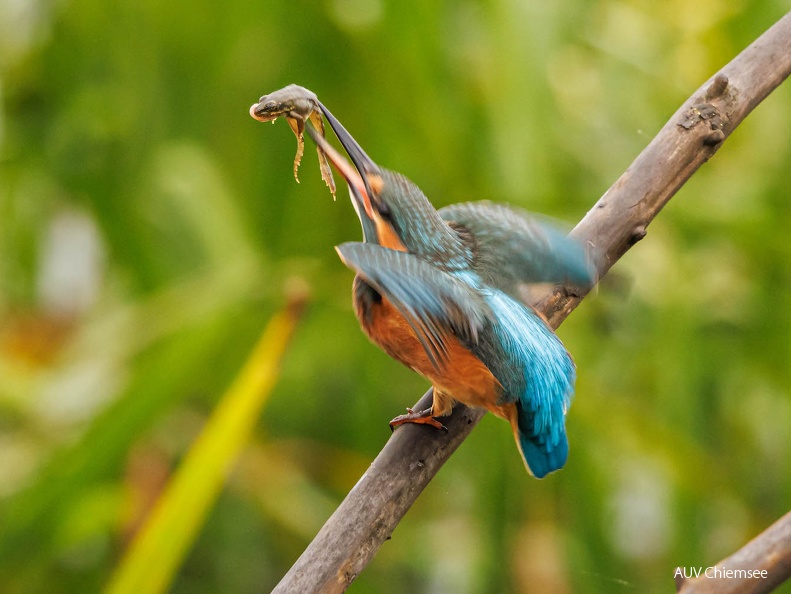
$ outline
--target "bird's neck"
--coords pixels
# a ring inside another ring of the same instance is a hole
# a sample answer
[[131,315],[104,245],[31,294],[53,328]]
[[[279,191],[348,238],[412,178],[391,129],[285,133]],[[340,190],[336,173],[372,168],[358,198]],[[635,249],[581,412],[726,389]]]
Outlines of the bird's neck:
[[413,215],[403,223],[403,227],[400,231],[400,236],[404,244],[410,252],[441,267],[451,270],[463,269],[468,267],[471,259],[471,255],[468,247],[463,241],[460,235],[444,221],[430,203],[426,200],[424,207],[416,209]]
[[428,199],[419,188],[402,175],[390,173],[388,180],[389,195],[386,200],[392,207],[393,215],[392,225],[395,233],[407,251],[442,268],[449,270],[461,270],[469,267],[472,257],[469,247],[459,234],[444,221]]

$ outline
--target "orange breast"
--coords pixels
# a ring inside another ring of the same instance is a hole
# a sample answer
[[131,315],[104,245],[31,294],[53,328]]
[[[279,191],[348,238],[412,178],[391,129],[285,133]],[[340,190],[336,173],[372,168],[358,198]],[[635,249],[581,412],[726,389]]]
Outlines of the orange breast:
[[431,381],[435,389],[452,398],[467,405],[487,408],[499,416],[503,416],[496,403],[502,391],[502,387],[486,366],[451,333],[445,337],[447,348],[447,362],[439,370],[434,367],[410,325],[386,298],[382,297],[381,302],[371,305],[367,317],[358,308],[357,315],[363,328],[371,340],[392,357]]

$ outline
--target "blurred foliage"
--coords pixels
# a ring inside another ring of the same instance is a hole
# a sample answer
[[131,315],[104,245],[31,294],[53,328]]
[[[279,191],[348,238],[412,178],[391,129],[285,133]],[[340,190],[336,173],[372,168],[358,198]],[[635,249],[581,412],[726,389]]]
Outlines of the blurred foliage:
[[223,396],[178,468],[135,534],[105,591],[114,594],[158,593],[167,591],[177,571],[223,487],[227,473],[236,462],[241,451],[248,442],[262,410],[277,379],[284,354],[304,305],[304,295],[296,299],[269,322],[266,330],[231,386]]
[[[349,306],[352,274],[337,260],[332,245],[361,237],[358,223],[346,200],[331,201],[309,147],[296,185],[290,169],[296,142],[284,123],[262,127],[246,113],[257,97],[294,81],[314,91],[379,163],[410,175],[438,205],[473,199],[495,198],[576,222],[618,176],[688,95],[786,11],[782,1],[517,0],[440,2],[348,0],[296,3],[0,0],[0,582],[3,592],[87,593],[105,587],[126,546],[252,348],[293,276],[310,283],[314,300],[287,354],[283,373],[249,443],[170,590],[175,593],[262,592],[275,585],[389,437],[388,420],[424,393],[426,382],[368,344]],[[565,470],[539,482],[526,476],[506,425],[488,416],[439,475],[353,586],[351,592],[668,592],[675,566],[708,566],[740,546],[790,508],[791,475],[791,246],[782,231],[790,226],[791,89],[785,84],[758,108],[650,226],[648,236],[616,266],[617,276],[587,299],[559,331],[580,367],[577,396],[568,418],[572,454]]]

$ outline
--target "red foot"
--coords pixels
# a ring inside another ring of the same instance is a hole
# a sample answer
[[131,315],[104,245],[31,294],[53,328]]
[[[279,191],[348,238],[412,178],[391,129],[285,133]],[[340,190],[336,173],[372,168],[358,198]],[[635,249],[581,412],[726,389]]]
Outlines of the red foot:
[[416,412],[410,408],[407,408],[407,414],[398,416],[391,420],[389,424],[392,430],[399,426],[407,423],[422,424],[426,424],[445,431],[449,430],[432,415],[432,408],[429,408],[422,411]]

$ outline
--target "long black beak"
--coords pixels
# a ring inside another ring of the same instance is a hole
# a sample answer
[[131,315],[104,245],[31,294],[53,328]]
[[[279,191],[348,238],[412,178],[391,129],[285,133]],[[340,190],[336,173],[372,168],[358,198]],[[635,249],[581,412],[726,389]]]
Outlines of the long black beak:
[[366,174],[376,172],[378,168],[371,158],[370,158],[345,128],[321,102],[317,101],[321,111],[354,164],[357,169],[364,178]]
[[376,193],[380,184],[381,176],[379,172],[379,168],[376,164],[365,152],[357,142],[345,128],[323,104],[317,98],[317,102],[324,116],[343,147],[346,151],[363,180],[369,196],[375,199]]

